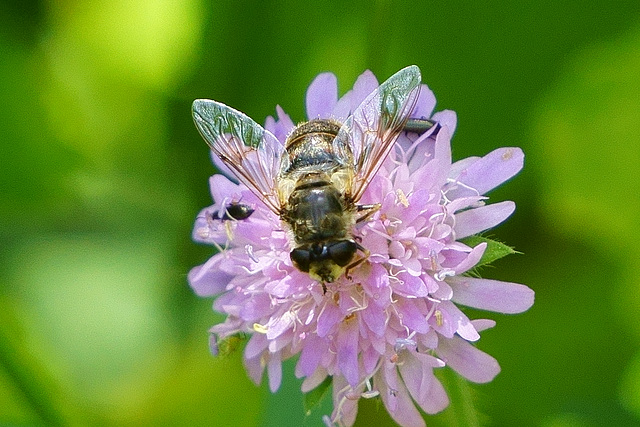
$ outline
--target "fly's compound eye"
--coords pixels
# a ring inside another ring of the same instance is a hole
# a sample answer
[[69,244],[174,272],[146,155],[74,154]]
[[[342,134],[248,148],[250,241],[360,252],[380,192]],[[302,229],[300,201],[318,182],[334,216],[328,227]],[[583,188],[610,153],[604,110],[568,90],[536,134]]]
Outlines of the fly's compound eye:
[[338,266],[343,267],[347,266],[351,261],[357,250],[357,244],[353,241],[348,240],[344,240],[335,243],[329,246],[328,248],[330,259],[338,265]]
[[296,248],[290,252],[290,257],[292,261],[299,270],[305,272],[309,272],[310,262],[311,258],[311,254],[309,250]]

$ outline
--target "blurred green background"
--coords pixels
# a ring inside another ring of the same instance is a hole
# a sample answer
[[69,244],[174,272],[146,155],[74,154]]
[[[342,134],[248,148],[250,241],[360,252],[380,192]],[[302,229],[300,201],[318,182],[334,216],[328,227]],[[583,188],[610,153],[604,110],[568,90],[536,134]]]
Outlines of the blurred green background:
[[[514,200],[519,208],[512,218],[490,234],[525,253],[504,259],[483,273],[487,277],[524,283],[536,290],[536,305],[519,316],[477,313],[497,320],[497,327],[485,333],[478,346],[498,359],[503,371],[491,384],[471,386],[480,424],[494,426],[623,426],[640,424],[640,219],[640,4],[637,0],[590,3],[579,1],[352,1],[286,2],[70,0],[61,1],[5,0],[0,3],[0,397],[0,425],[162,425],[317,426],[326,404],[306,419],[291,362],[286,366],[284,386],[274,395],[248,381],[237,352],[221,359],[209,356],[206,329],[221,318],[210,311],[211,301],[197,298],[187,286],[186,272],[212,254],[213,249],[191,242],[191,225],[199,209],[210,204],[207,178],[213,171],[208,151],[192,123],[189,104],[196,98],[214,98],[235,107],[261,122],[279,104],[296,120],[303,120],[305,88],[320,71],[336,72],[343,93],[367,67],[383,80],[405,65],[417,64],[438,99],[438,109],[454,109],[460,122],[453,141],[454,159],[485,154],[500,146],[521,146],[526,154],[525,169],[513,180],[491,194],[493,201]],[[392,424],[374,401],[363,402],[357,425]],[[430,426],[461,425],[455,415],[456,395],[452,409],[427,419]]]

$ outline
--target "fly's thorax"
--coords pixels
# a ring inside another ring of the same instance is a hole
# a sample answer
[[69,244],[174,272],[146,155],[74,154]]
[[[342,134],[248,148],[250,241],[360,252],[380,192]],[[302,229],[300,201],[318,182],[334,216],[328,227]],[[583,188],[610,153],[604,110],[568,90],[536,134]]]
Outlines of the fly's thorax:
[[287,138],[285,142],[285,152],[277,180],[279,200],[282,206],[286,206],[294,191],[299,188],[321,182],[330,182],[342,195],[350,195],[354,176],[353,163],[345,164],[344,160],[336,155],[333,143],[340,130],[341,124],[333,120],[323,119],[314,119],[297,126]]
[[300,180],[288,199],[287,208],[282,219],[287,223],[292,232],[295,244],[303,244],[333,240],[342,239],[349,235],[354,222],[355,212],[345,201],[343,194],[329,181],[319,181],[308,178]]

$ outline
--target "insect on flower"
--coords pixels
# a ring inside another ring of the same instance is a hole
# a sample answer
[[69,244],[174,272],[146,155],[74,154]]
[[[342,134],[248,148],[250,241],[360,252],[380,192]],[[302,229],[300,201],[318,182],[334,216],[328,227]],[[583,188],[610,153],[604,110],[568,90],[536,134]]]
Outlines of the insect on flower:
[[211,212],[211,218],[214,220],[226,221],[235,220],[243,220],[249,218],[253,214],[254,210],[251,206],[234,201],[226,205],[223,210]]
[[[410,66],[399,71],[383,83],[364,100],[343,123],[330,119],[315,119],[299,124],[288,136],[284,145],[272,134],[243,113],[216,101],[200,99],[193,102],[193,118],[199,131],[211,149],[258,198],[279,217],[288,235],[291,246],[290,259],[297,268],[323,284],[331,283],[363,262],[370,252],[359,243],[354,231],[356,225],[367,220],[380,208],[380,204],[358,204],[369,182],[379,169],[406,126],[419,95],[421,78],[418,66]],[[423,127],[434,124],[428,121],[409,125]]]
[[512,214],[516,205],[510,201],[487,204],[487,193],[521,171],[525,154],[517,147],[501,147],[483,156],[452,161],[451,137],[457,125],[453,110],[434,111],[436,100],[414,65],[398,72],[380,85],[371,71],[364,71],[349,91],[339,98],[337,80],[332,73],[321,73],[311,82],[304,101],[309,121],[296,126],[282,108],[276,107],[276,117],[267,117],[264,128],[244,114],[215,101],[195,100],[193,107],[194,122],[214,153],[214,163],[228,174],[214,174],[209,181],[214,204],[201,210],[194,223],[193,238],[198,242],[215,245],[220,251],[188,273],[189,284],[199,297],[216,297],[213,308],[227,317],[210,329],[210,347],[214,354],[226,351],[228,339],[247,338],[243,356],[248,375],[258,385],[267,373],[270,390],[274,392],[281,386],[283,361],[296,357],[296,376],[305,378],[300,390],[317,396],[332,388],[333,412],[324,418],[327,425],[352,426],[356,419],[359,399],[379,398],[393,419],[401,426],[425,426],[419,409],[428,414],[438,413],[449,404],[448,394],[433,372],[447,366],[474,383],[490,382],[501,370],[497,361],[472,345],[495,321],[468,318],[459,305],[505,313],[525,312],[534,302],[534,292],[524,285],[468,276],[472,269],[510,253],[506,245],[476,235],[499,224]]

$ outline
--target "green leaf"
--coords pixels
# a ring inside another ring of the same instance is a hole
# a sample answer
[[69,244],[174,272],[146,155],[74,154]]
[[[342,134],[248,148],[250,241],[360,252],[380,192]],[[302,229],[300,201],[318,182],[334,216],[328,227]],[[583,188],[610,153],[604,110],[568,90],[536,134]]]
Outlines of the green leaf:
[[475,247],[482,243],[487,243],[487,247],[483,255],[478,263],[475,267],[487,265],[499,259],[511,254],[520,253],[511,247],[503,243],[484,237],[485,236],[474,235],[461,240],[465,244],[471,247]]
[[332,377],[328,375],[322,383],[312,390],[305,394],[304,399],[304,409],[306,416],[310,415],[313,409],[317,406],[319,406],[326,395],[332,384]]

